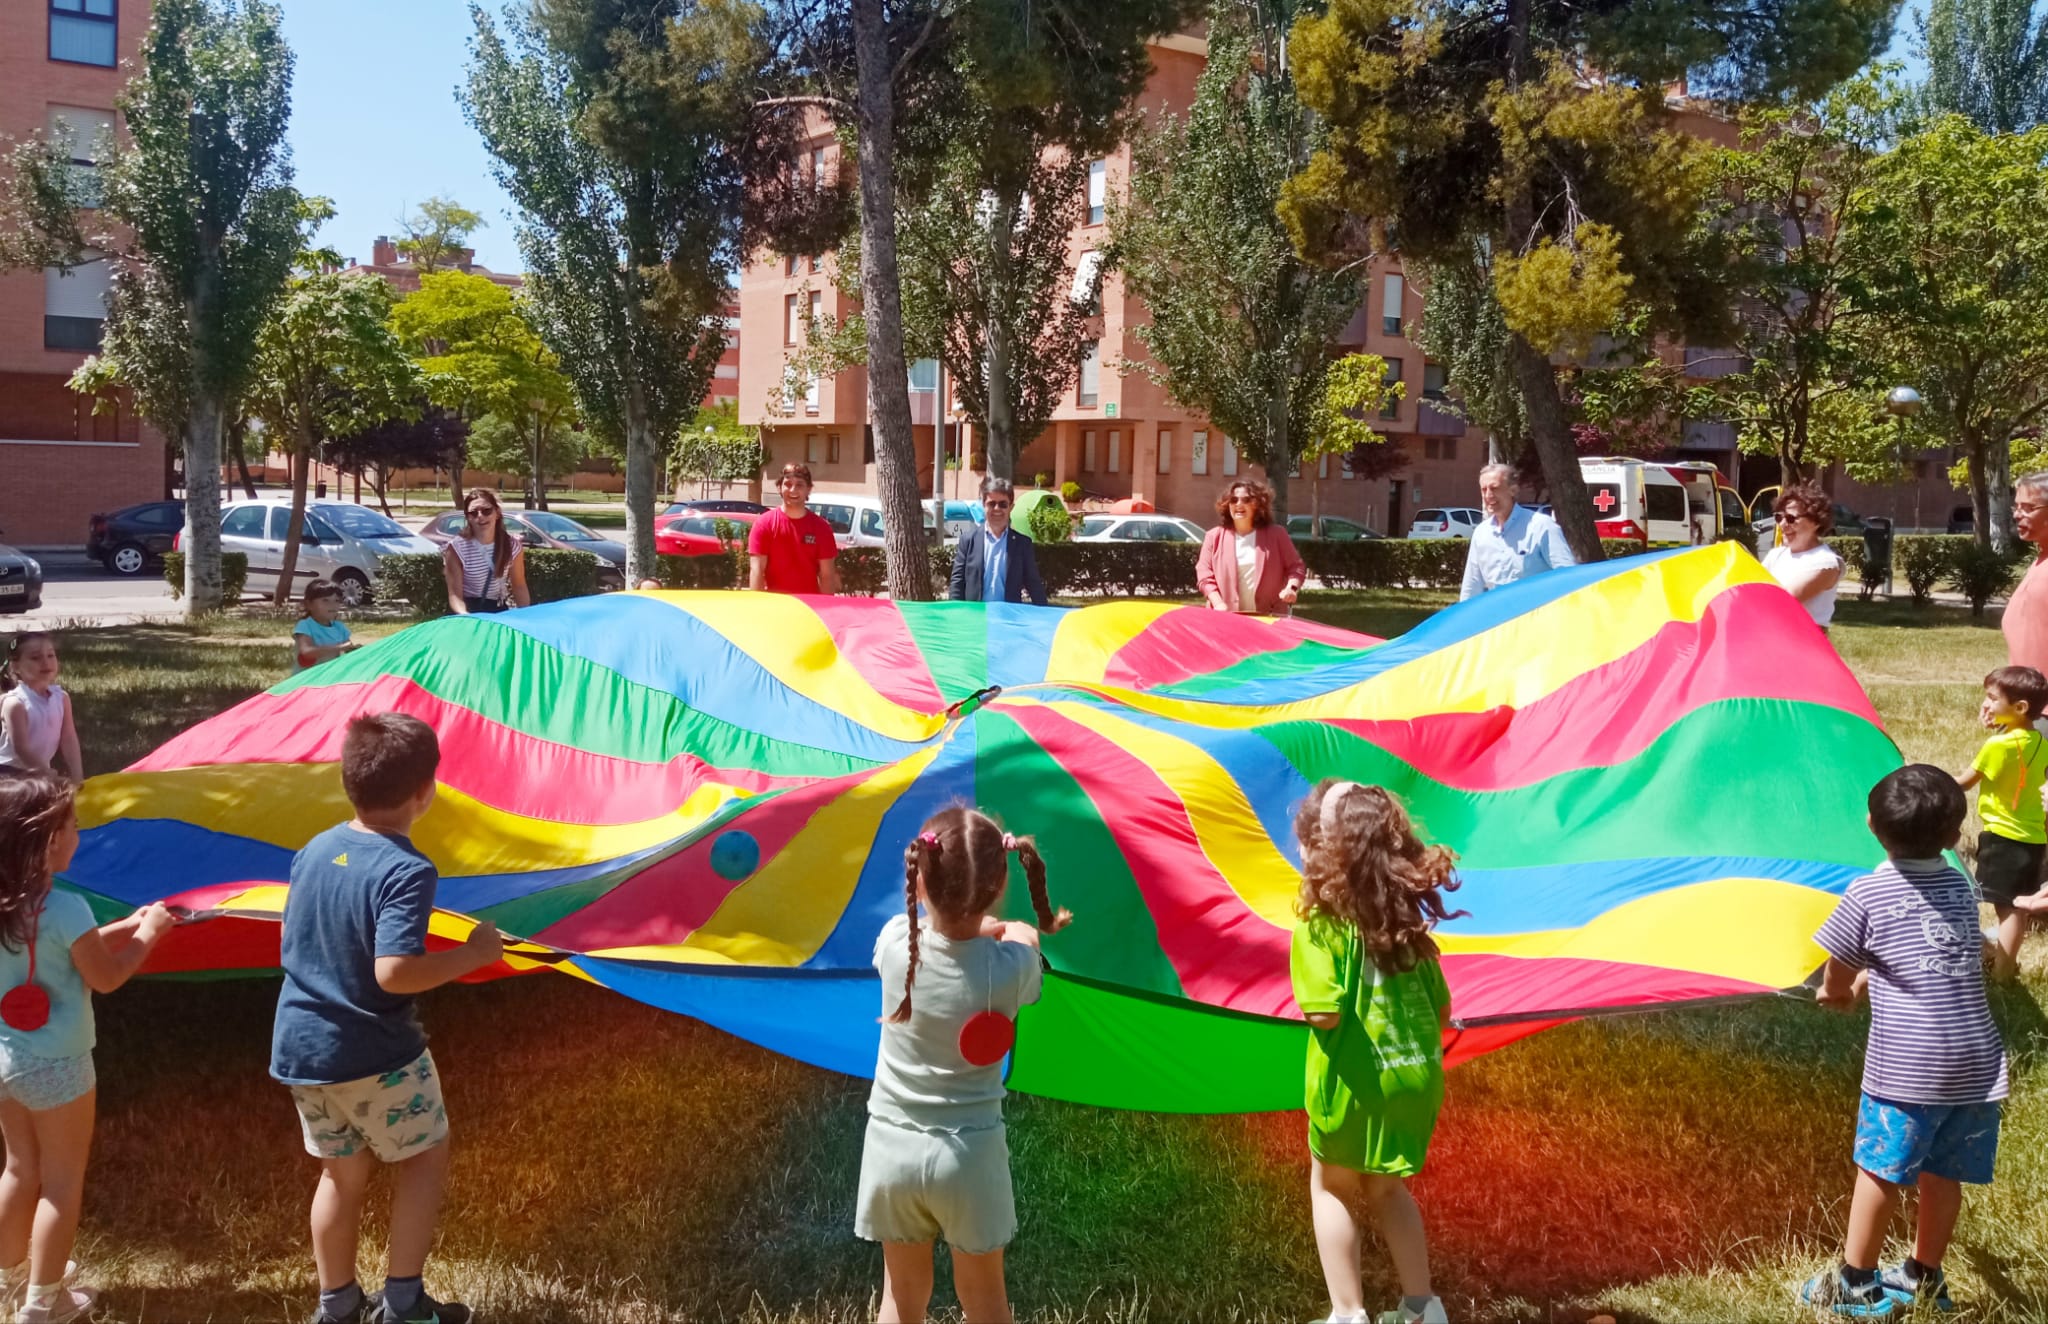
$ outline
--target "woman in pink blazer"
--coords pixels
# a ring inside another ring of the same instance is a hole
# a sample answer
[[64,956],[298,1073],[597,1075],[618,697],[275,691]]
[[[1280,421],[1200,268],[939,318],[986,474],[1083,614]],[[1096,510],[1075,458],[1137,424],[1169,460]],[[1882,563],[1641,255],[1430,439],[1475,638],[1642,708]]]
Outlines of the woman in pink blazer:
[[1306,566],[1285,530],[1271,521],[1271,491],[1262,483],[1241,480],[1232,484],[1215,504],[1220,524],[1207,534],[1197,563],[1197,582],[1211,609],[1262,615],[1289,614],[1307,574]]

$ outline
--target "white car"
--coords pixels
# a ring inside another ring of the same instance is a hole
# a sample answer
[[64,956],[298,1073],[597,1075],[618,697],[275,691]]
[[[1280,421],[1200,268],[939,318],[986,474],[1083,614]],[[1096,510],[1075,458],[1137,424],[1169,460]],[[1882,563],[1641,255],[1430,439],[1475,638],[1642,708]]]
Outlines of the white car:
[[1471,538],[1474,529],[1484,520],[1484,512],[1476,508],[1428,508],[1417,512],[1407,536],[1411,539]]
[[[382,557],[404,553],[439,554],[440,548],[432,541],[410,532],[374,509],[346,502],[309,500],[293,577],[294,596],[316,577],[335,581],[349,607],[369,598]],[[260,591],[274,590],[280,571],[290,511],[289,501],[259,499],[224,503],[222,521],[222,551],[244,553],[248,559],[247,588]]]
[[1126,515],[1090,515],[1083,518],[1074,540],[1085,542],[1157,542],[1202,544],[1206,530],[1191,521],[1177,517],[1155,514],[1130,514]]
[[[827,521],[841,546],[883,547],[885,523],[879,498],[864,495],[814,494],[806,506]],[[925,500],[922,504],[927,540],[937,540],[937,521],[930,502]]]

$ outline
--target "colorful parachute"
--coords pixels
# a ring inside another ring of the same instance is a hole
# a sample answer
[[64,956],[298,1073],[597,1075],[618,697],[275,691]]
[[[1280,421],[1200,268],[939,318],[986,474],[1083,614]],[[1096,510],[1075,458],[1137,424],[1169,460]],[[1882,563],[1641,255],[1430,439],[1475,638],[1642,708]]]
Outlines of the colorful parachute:
[[110,912],[158,897],[223,916],[177,930],[152,969],[226,972],[275,966],[278,912],[293,850],[348,813],[336,763],[345,718],[362,711],[405,710],[436,726],[444,748],[441,795],[416,835],[443,873],[435,932],[453,940],[479,915],[526,939],[494,974],[557,970],[698,1018],[788,1055],[854,1074],[872,1070],[880,999],[869,963],[876,933],[903,905],[902,847],[935,808],[967,798],[1041,842],[1055,898],[1079,918],[1049,941],[1045,1000],[1022,1016],[1009,1079],[1021,1091],[1099,1104],[1185,1112],[1299,1107],[1303,1028],[1289,996],[1287,946],[1298,879],[1291,811],[1322,776],[1383,783],[1403,795],[1427,834],[1461,852],[1465,916],[1439,933],[1458,1014],[1454,1060],[1574,1015],[1790,989],[1823,959],[1808,937],[1876,851],[1863,825],[1866,788],[1900,761],[1860,688],[1800,608],[1741,550],[1725,545],[1550,573],[1444,612],[1390,643],[1323,627],[1130,600],[1072,610],[706,592],[614,595],[420,625],[294,678],[178,737],[127,771],[93,780],[81,802],[85,839],[66,881]]

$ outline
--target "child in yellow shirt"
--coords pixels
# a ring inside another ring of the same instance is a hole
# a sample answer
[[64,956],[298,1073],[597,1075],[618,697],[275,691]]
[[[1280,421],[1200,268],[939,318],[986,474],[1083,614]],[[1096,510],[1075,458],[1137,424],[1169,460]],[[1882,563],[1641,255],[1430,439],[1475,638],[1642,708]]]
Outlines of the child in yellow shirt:
[[2041,880],[2044,854],[2048,854],[2048,814],[2044,814],[2043,787],[2048,781],[2048,738],[2035,728],[2048,701],[2048,678],[2032,667],[2008,665],[1986,676],[1979,721],[1994,733],[1980,749],[1970,770],[1957,778],[1963,789],[1979,788],[1978,814],[1981,825],[1977,853],[1977,879],[1983,898],[1992,904],[1998,921],[1993,978],[2011,980]]

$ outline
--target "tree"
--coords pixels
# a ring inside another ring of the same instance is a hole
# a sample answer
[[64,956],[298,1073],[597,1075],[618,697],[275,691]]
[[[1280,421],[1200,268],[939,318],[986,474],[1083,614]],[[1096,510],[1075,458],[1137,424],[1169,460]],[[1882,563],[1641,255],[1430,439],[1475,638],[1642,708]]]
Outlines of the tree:
[[1962,116],[1950,115],[1902,142],[1883,160],[1876,188],[1882,200],[1856,227],[1850,240],[1865,271],[1877,355],[1900,368],[1927,401],[1922,423],[1960,448],[1967,462],[1978,543],[2006,550],[2013,546],[2010,440],[2048,413],[2048,126],[2020,134],[1989,135]]
[[290,600],[313,458],[335,437],[359,433],[387,420],[411,416],[425,381],[387,325],[393,298],[388,284],[373,275],[311,271],[294,278],[259,332],[254,371],[243,401],[251,414],[263,421],[268,442],[289,454],[292,474],[291,510],[274,599],[281,606]]
[[1813,443],[1839,430],[1815,428],[1814,419],[1834,396],[1856,392],[1870,370],[1860,357],[1856,329],[1868,310],[1856,296],[1861,282],[1855,237],[1866,216],[1880,201],[1880,167],[1885,144],[1896,135],[1905,95],[1884,66],[1840,85],[1809,106],[1757,105],[1743,110],[1740,146],[1717,153],[1721,201],[1704,219],[1730,241],[1741,308],[1735,345],[1747,366],[1721,381],[1722,409],[1737,424],[1744,449],[1775,455],[1787,486],[1812,475],[1813,462],[1847,458]]
[[739,423],[735,403],[720,402],[700,407],[692,421],[681,429],[671,456],[672,483],[680,500],[682,485],[687,482],[716,483],[748,482],[761,473],[767,459],[759,428]]
[[1161,383],[1181,406],[1204,413],[1268,475],[1276,517],[1285,519],[1289,470],[1317,440],[1312,423],[1323,414],[1328,371],[1338,352],[1337,337],[1357,307],[1364,287],[1353,274],[1322,271],[1301,259],[1274,211],[1284,182],[1308,160],[1317,140],[1310,114],[1297,98],[1282,53],[1285,16],[1226,1],[1212,10],[1209,57],[1186,121],[1170,120],[1137,142],[1129,205],[1114,210],[1110,258],[1122,271],[1127,291],[1144,300],[1153,320],[1133,332],[1149,355],[1133,367]]
[[1523,455],[1527,444],[1527,422],[1509,352],[1511,335],[1493,288],[1489,245],[1475,240],[1433,262],[1411,264],[1409,268],[1423,292],[1422,322],[1409,330],[1409,336],[1430,360],[1442,365],[1450,397],[1445,406],[1488,434],[1490,459],[1498,462]]
[[520,473],[526,478],[525,507],[546,509],[546,477],[572,469],[583,448],[575,430],[574,391],[557,358],[533,324],[529,300],[484,277],[460,272],[423,274],[419,289],[399,301],[391,312],[391,326],[426,375],[428,397],[476,425],[466,458],[495,471]]
[[1582,561],[1601,556],[1554,358],[1569,364],[1637,310],[1648,311],[1651,333],[1686,332],[1714,344],[1728,304],[1713,277],[1721,267],[1692,223],[1710,181],[1704,147],[1672,130],[1664,87],[1683,77],[1696,95],[1733,99],[1810,96],[1864,65],[1888,37],[1895,0],[1735,0],[1713,5],[1633,0],[1586,6],[1571,0],[1515,0],[1484,7],[1449,0],[1333,0],[1325,13],[1298,21],[1291,48],[1303,99],[1330,127],[1322,149],[1288,187],[1281,209],[1300,250],[1335,264],[1363,261],[1394,235],[1405,260],[1464,260],[1475,240],[1490,244],[1493,286],[1510,335],[1506,349],[1528,427],[1566,537]]
[[504,37],[479,8],[465,105],[496,161],[495,174],[521,210],[518,240],[527,266],[533,321],[573,386],[580,414],[596,439],[623,456],[629,580],[653,575],[657,452],[704,396],[726,342],[723,312],[728,270],[738,265],[754,79],[769,56],[760,9],[741,0],[544,0],[527,16],[507,14]]
[[74,378],[75,388],[98,394],[114,383],[133,391],[138,412],[183,448],[186,474],[185,603],[193,616],[220,608],[220,477],[223,429],[251,372],[257,333],[284,285],[299,246],[298,205],[286,139],[292,64],[276,6],[263,0],[157,0],[134,76],[117,99],[130,141],[101,144],[96,179],[70,166],[70,151],[46,139],[30,140],[16,151],[2,256],[12,265],[73,267],[103,256],[114,268],[102,349]]
[[2035,15],[2035,0],[1933,0],[1918,18],[1918,52],[1927,65],[1927,78],[1921,90],[1921,105],[1931,118],[1948,113],[1964,114],[1986,133],[2019,133],[2048,121],[2048,8]]
[[452,265],[468,246],[469,235],[486,224],[480,214],[445,197],[435,196],[422,203],[417,210],[399,222],[402,234],[393,246],[422,274],[434,272],[444,263]]
[[381,509],[389,516],[388,489],[392,474],[399,469],[451,467],[465,446],[470,425],[454,413],[430,402],[420,401],[414,417],[401,416],[384,420],[365,430],[336,437],[322,448],[323,457],[341,471],[355,474],[359,479],[369,473]]

